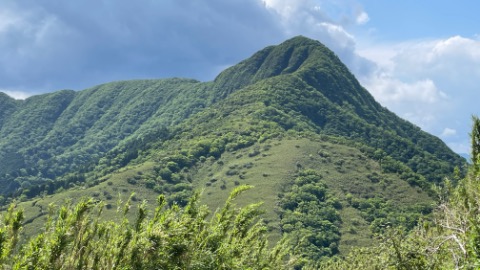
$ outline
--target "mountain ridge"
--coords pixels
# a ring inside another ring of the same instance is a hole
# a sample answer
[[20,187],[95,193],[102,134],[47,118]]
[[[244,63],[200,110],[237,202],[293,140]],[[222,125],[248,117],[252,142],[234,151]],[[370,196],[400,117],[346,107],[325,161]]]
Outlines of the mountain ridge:
[[[317,127],[316,132],[347,137],[365,137],[364,143],[368,143],[368,134],[351,134],[350,130],[356,131],[355,122],[347,126],[348,118],[369,119],[365,124],[370,127],[360,127],[365,130],[371,129],[370,125],[385,126],[395,131],[386,135],[404,137],[413,132],[418,137],[417,146],[424,141],[426,133],[402,120],[377,103],[373,98],[358,82],[333,52],[320,43],[299,35],[278,45],[268,47],[256,53],[251,57],[221,72],[213,82],[204,83],[189,79],[139,80],[114,82],[93,87],[89,89],[77,92],[66,90],[30,97],[23,101],[16,101],[3,95],[0,100],[3,111],[0,121],[0,134],[4,139],[0,141],[0,153],[8,153],[8,157],[21,155],[43,160],[50,165],[58,161],[57,157],[64,158],[74,164],[81,165],[92,161],[78,157],[93,151],[100,153],[100,157],[117,146],[123,140],[133,136],[140,137],[157,132],[141,126],[161,126],[167,128],[180,122],[211,104],[221,101],[236,91],[254,85],[261,85],[268,81],[270,92],[265,93],[267,97],[263,102],[268,103],[275,97],[279,110],[289,109],[304,115]],[[12,174],[26,166],[40,167],[27,158],[17,166],[0,166],[0,170]],[[45,168],[39,168],[35,173],[40,173],[49,178],[60,176],[76,166],[71,166],[57,172],[50,172]],[[442,153],[449,153],[448,148],[437,138],[434,147],[427,148],[426,152],[438,157],[435,153],[436,149],[442,149]],[[398,153],[395,158],[405,163],[414,156]],[[443,156],[457,165],[462,164],[454,154],[450,153]],[[283,93],[276,90],[284,88],[286,80],[291,80],[289,91]],[[79,148],[85,148],[81,155],[64,155],[70,151],[74,152]],[[329,118],[321,104],[336,112]],[[41,149],[50,149],[59,144],[63,146],[55,151],[46,152]],[[92,136],[97,137],[99,143],[90,143]],[[294,104],[289,101],[301,98],[301,103]],[[341,122],[333,118],[343,116]],[[0,160],[10,159],[4,154]],[[379,147],[384,149],[390,147],[384,144]],[[38,147],[27,147],[38,143]],[[161,108],[163,104],[168,104],[165,109]],[[176,99],[180,102],[172,106]],[[20,147],[12,150],[12,145]],[[297,87],[306,90],[297,91]],[[413,150],[416,146],[407,146]],[[405,124],[398,125],[399,120]],[[413,163],[412,168],[418,165]],[[258,98],[253,95],[251,99]]]
[[185,205],[195,189],[203,189],[205,202],[213,209],[236,186],[242,184],[257,185],[257,192],[245,197],[242,202],[265,201],[265,218],[273,238],[287,232],[298,233],[298,239],[315,239],[306,244],[307,257],[331,256],[346,251],[352,246],[371,244],[373,235],[389,224],[413,228],[419,217],[430,213],[434,202],[432,184],[442,184],[443,178],[452,175],[455,167],[463,168],[465,161],[449,149],[442,141],[399,117],[377,103],[335,54],[319,42],[300,36],[259,51],[249,58],[223,71],[212,82],[201,82],[191,79],[134,80],[107,83],[77,92],[64,90],[16,101],[0,93],[0,109],[6,113],[0,116],[0,182],[3,186],[1,201],[4,205],[16,198],[36,218],[31,220],[31,227],[38,226],[46,207],[63,199],[89,195],[104,201],[110,208],[105,212],[107,217],[111,215],[114,194],[136,193],[135,200],[153,200],[157,193],[167,194],[168,205]]

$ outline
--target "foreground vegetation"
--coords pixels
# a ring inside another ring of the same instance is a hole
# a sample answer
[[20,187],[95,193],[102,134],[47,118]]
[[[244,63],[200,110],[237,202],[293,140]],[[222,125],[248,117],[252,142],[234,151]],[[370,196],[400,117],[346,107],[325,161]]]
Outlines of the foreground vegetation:
[[266,237],[266,227],[259,217],[259,204],[252,204],[240,209],[235,207],[234,200],[242,192],[250,188],[249,186],[240,186],[233,191],[224,206],[210,218],[208,208],[198,203],[198,194],[192,197],[184,209],[177,206],[167,207],[164,195],[158,197],[156,209],[152,215],[147,214],[145,203],[139,205],[135,219],[130,222],[126,215],[131,206],[129,200],[118,209],[120,219],[115,221],[103,221],[99,219],[103,206],[92,199],[84,199],[75,205],[62,205],[56,211],[56,216],[52,212],[41,233],[31,239],[22,239],[21,226],[24,212],[10,208],[0,229],[0,263],[4,269],[283,269],[288,267],[284,260],[286,253],[285,245],[281,243],[274,248],[269,247]]
[[[432,220],[422,222],[412,230],[408,231],[401,227],[388,228],[378,235],[377,246],[355,249],[342,257],[336,256],[339,231],[337,227],[340,217],[337,213],[338,203],[328,196],[320,175],[313,171],[301,172],[280,202],[283,212],[282,226],[285,237],[273,247],[267,242],[267,226],[259,219],[261,202],[240,208],[235,207],[234,200],[251,186],[240,186],[234,189],[223,207],[211,216],[207,206],[198,204],[199,193],[194,193],[183,208],[175,204],[169,207],[164,195],[159,195],[154,213],[149,214],[145,202],[139,205],[134,220],[127,218],[131,205],[130,199],[124,204],[118,203],[117,220],[101,220],[104,203],[91,199],[83,199],[75,205],[67,203],[56,208],[51,205],[49,216],[40,233],[31,238],[24,239],[22,233],[23,211],[15,209],[13,205],[7,210],[0,228],[0,263],[4,269],[477,269],[480,265],[480,184],[480,119],[475,117],[472,134],[472,164],[468,175],[460,180],[460,173],[452,180],[447,180],[437,191],[442,200]],[[307,226],[314,228],[304,232]]]

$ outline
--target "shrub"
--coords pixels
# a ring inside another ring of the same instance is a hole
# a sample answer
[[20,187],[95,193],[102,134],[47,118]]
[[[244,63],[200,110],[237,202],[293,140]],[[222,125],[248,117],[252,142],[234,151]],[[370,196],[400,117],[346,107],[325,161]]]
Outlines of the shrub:
[[127,183],[134,185],[138,184],[137,183],[137,180],[136,180],[133,178],[128,178],[127,181]]
[[[103,208],[92,199],[83,199],[74,206],[69,204],[58,207],[58,217],[51,216],[39,235],[30,239],[22,239],[21,228],[23,212],[10,207],[0,228],[2,235],[6,236],[2,242],[2,254],[0,264],[6,269],[184,269],[288,269],[292,267],[284,258],[289,251],[283,241],[274,248],[269,248],[266,237],[266,226],[258,220],[260,204],[252,204],[240,209],[234,208],[234,200],[238,195],[250,187],[240,186],[233,191],[223,207],[214,218],[209,219],[208,206],[198,205],[198,193],[188,199],[184,208],[176,206],[166,207],[167,200],[161,194],[157,200],[157,207],[151,215],[147,215],[146,202],[139,205],[136,219],[129,221],[127,214],[130,210],[130,201],[125,204],[118,222],[98,220]],[[108,203],[105,208],[112,208]]]

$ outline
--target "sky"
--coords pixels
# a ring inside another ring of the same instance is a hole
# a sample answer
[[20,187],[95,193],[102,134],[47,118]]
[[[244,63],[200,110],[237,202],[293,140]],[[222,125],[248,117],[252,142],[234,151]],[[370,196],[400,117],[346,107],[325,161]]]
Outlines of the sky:
[[33,95],[64,89],[80,90],[109,81],[146,78],[188,77],[204,81],[212,80],[222,70],[241,61],[266,46],[277,44],[293,36],[302,35],[318,40],[334,51],[369,92],[384,106],[430,133],[439,137],[457,153],[468,153],[471,116],[480,114],[477,103],[480,99],[480,29],[477,24],[480,1],[470,0],[455,2],[444,0],[431,1],[325,0],[152,0],[93,0],[71,1],[36,0],[1,0],[0,5],[0,90],[17,99],[23,99]]

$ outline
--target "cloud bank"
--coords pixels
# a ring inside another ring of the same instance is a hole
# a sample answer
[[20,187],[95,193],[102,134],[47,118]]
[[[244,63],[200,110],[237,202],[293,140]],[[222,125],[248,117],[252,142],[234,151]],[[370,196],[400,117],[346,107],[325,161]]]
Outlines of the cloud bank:
[[358,52],[377,64],[377,68],[373,73],[367,74],[361,80],[378,101],[400,115],[417,124],[425,130],[443,138],[455,151],[465,153],[469,152],[469,144],[468,133],[470,129],[470,116],[479,113],[477,102],[480,98],[480,87],[478,83],[480,79],[480,41],[474,39],[456,36],[450,38],[422,41],[412,41],[404,43],[383,45]]

